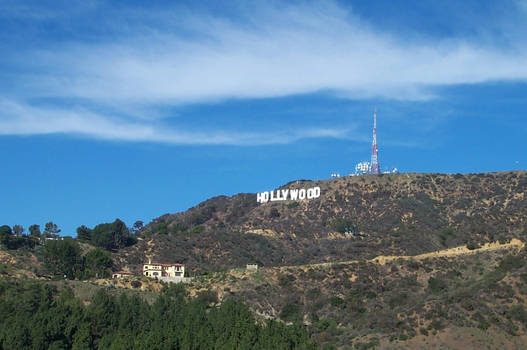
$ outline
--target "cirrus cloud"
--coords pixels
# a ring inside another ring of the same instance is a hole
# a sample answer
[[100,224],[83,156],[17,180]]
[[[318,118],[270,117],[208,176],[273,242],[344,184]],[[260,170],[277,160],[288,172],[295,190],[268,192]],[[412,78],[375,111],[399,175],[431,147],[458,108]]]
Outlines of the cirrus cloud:
[[[253,144],[291,142],[306,137],[351,137],[326,126],[307,127],[302,132],[276,135],[273,131],[258,133],[247,131],[211,130],[193,131],[169,128],[155,120],[151,121],[145,113],[168,118],[173,114],[160,112],[162,106],[177,106],[249,98],[270,98],[326,91],[340,97],[359,99],[376,98],[407,100],[425,100],[437,97],[436,87],[457,84],[471,84],[495,81],[527,79],[527,50],[520,44],[504,48],[455,37],[413,41],[378,30],[351,10],[332,2],[312,2],[289,5],[272,2],[267,4],[258,3],[258,9],[240,9],[239,19],[176,7],[138,12],[132,9],[125,10],[108,29],[109,35],[98,40],[63,40],[48,37],[48,44],[37,49],[14,48],[4,61],[4,85],[0,89],[11,108],[0,112],[0,125],[4,134],[73,133],[108,139],[166,142],[173,143]],[[97,112],[101,105],[123,111],[117,116]],[[43,108],[32,102],[41,99],[53,100],[56,106]],[[72,109],[64,102],[74,100],[83,107]],[[100,23],[107,26],[112,14],[111,10]],[[141,113],[128,112],[141,109]]]

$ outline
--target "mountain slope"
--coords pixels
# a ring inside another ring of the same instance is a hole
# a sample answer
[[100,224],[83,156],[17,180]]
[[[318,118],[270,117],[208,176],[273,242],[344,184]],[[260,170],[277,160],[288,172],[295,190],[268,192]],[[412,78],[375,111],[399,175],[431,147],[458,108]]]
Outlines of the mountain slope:
[[247,302],[253,310],[264,317],[281,319],[287,322],[300,322],[310,325],[318,344],[332,344],[342,348],[411,349],[524,349],[527,345],[527,269],[525,244],[518,239],[504,244],[495,243],[471,250],[463,246],[417,256],[385,257],[380,256],[370,260],[295,266],[262,268],[256,271],[238,269],[215,273],[192,282],[189,288],[194,295],[204,290],[217,291],[220,300],[237,299]]
[[[157,260],[182,262],[188,265],[191,271],[195,273],[239,266],[252,261],[267,266],[302,264],[373,257],[379,255],[413,255],[469,243],[473,245],[498,239],[523,238],[527,233],[527,199],[525,195],[527,188],[527,173],[523,171],[462,175],[430,174],[395,174],[349,177],[319,181],[294,181],[280,188],[305,188],[320,185],[321,197],[313,200],[257,203],[255,194],[241,194],[230,197],[221,196],[210,199],[185,212],[165,215],[154,220],[141,231],[139,244],[122,251],[117,255],[118,265],[136,271],[147,256]],[[349,224],[355,228],[357,235],[346,235],[340,231],[339,223]]]

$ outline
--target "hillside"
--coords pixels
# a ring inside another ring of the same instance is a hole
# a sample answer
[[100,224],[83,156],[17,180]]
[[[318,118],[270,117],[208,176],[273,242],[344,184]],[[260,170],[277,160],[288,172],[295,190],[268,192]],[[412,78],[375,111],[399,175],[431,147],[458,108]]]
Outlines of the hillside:
[[[295,188],[321,186],[321,197],[313,200],[257,203],[255,194],[241,194],[230,197],[221,196],[210,199],[185,212],[164,215],[152,221],[139,233],[139,243],[122,251],[116,256],[119,267],[137,271],[147,256],[157,260],[185,263],[194,274],[241,266],[253,261],[265,266],[294,265],[371,258],[378,255],[415,255],[469,243],[475,246],[490,241],[523,238],[527,235],[527,199],[525,195],[527,187],[527,173],[523,171],[508,172],[460,175],[403,173],[372,176],[345,177],[320,181],[294,181],[280,188]],[[339,226],[343,223],[351,225],[355,234],[344,234]]]
[[[507,242],[491,242],[476,248],[460,246],[413,256],[377,256],[368,260],[363,259],[339,262],[289,266],[263,267],[253,271],[240,268],[216,272],[196,278],[185,286],[192,299],[203,300],[218,307],[232,300],[247,303],[260,324],[266,319],[280,320],[288,324],[304,324],[311,337],[321,348],[356,349],[522,349],[527,346],[527,253],[524,242],[514,239]],[[70,288],[80,302],[89,306],[101,291],[117,296],[139,297],[152,305],[163,292],[164,284],[144,277],[133,277],[120,280],[103,279],[84,281],[54,280],[39,278],[41,284],[56,287],[61,291]],[[15,268],[28,262],[16,261],[27,256],[4,254],[0,275],[7,286],[36,279],[30,272]]]
[[[478,248],[461,246],[410,256],[377,256],[368,260],[364,259],[290,266],[262,267],[255,271],[242,268],[221,271],[198,277],[184,286],[193,299],[203,300],[218,307],[233,299],[247,303],[261,325],[264,319],[280,320],[288,324],[304,324],[310,336],[321,348],[358,349],[524,349],[527,345],[527,252],[524,241],[513,239],[511,241],[487,243]],[[34,265],[34,256],[23,250],[1,254],[0,280],[6,287],[19,283],[30,285],[38,278],[39,284],[57,287],[60,292],[70,288],[79,301],[89,306],[101,291],[117,296],[137,296],[151,304],[163,293],[164,284],[144,277],[133,277],[120,280],[103,279],[83,281],[55,280],[36,276],[28,270]]]
[[[257,203],[255,194],[215,197],[181,213],[164,215],[152,221],[137,234],[137,243],[125,248],[104,251],[88,243],[70,239],[49,242],[42,246],[0,250],[0,276],[5,286],[20,283],[12,288],[33,290],[33,282],[63,291],[70,289],[79,302],[88,307],[101,292],[114,297],[133,296],[152,304],[166,290],[164,284],[141,276],[118,279],[97,279],[89,256],[110,260],[99,276],[109,272],[113,260],[113,269],[127,269],[140,274],[141,264],[148,258],[164,262],[183,262],[195,278],[185,286],[191,300],[196,299],[206,313],[238,300],[247,304],[261,326],[266,319],[279,320],[295,326],[283,328],[284,334],[299,331],[306,342],[310,338],[323,348],[354,349],[521,349],[527,347],[527,231],[526,172],[505,172],[489,174],[449,175],[439,174],[398,174],[352,177],[312,182],[303,180],[286,184],[282,188],[321,187],[321,197],[313,200]],[[63,273],[51,273],[43,258],[57,256],[43,253],[59,245],[78,251],[75,274],[64,280]],[[245,270],[245,264],[257,262],[260,266],[257,271]],[[16,319],[16,310],[4,303]],[[75,339],[70,336],[62,340],[72,343]]]
[[382,256],[367,260],[295,266],[262,268],[256,271],[241,269],[219,272],[193,281],[189,288],[194,295],[204,290],[217,292],[220,300],[234,299],[245,301],[259,314],[266,318],[278,318],[288,322],[299,322],[310,325],[317,343],[327,345],[332,344],[339,348],[413,349],[518,349],[527,347],[527,270],[525,244],[518,239],[502,244],[496,242],[471,251],[463,246],[415,256],[386,257]]

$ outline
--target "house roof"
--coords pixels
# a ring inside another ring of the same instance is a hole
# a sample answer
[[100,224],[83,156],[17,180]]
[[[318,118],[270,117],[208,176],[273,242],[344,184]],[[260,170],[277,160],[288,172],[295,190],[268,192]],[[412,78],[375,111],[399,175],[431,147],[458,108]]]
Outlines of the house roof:
[[174,263],[172,264],[168,264],[153,262],[149,263],[145,263],[142,265],[153,265],[169,267],[174,266],[178,266],[182,267],[185,265],[181,264]]

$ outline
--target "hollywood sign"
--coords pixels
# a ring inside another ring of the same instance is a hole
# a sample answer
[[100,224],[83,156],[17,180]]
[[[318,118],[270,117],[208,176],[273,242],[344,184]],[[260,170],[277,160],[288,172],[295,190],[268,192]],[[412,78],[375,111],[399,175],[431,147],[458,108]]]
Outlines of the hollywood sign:
[[312,187],[314,188],[302,189],[285,189],[270,191],[260,192],[262,193],[257,193],[257,203],[265,203],[269,201],[277,201],[294,200],[315,199],[320,197],[321,192],[320,187]]

